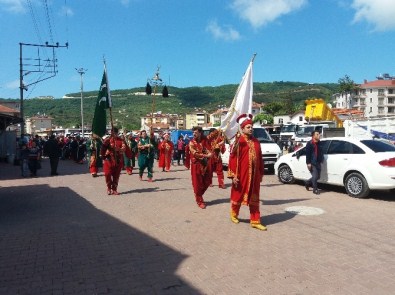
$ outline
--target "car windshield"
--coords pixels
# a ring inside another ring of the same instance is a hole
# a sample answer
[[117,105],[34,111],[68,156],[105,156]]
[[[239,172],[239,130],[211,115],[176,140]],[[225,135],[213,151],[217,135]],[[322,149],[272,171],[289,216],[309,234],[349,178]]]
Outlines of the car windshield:
[[383,152],[395,152],[395,145],[382,141],[378,140],[361,140],[361,142],[376,153]]
[[297,132],[295,133],[300,136],[302,135],[307,136],[311,136],[312,132],[316,130],[318,130],[321,134],[322,130],[322,126],[316,126],[313,125],[309,126],[305,126],[299,127]]
[[296,125],[285,125],[281,127],[281,132],[295,132],[296,130]]
[[253,136],[261,143],[269,142],[273,142],[273,141],[269,134],[265,129],[261,128],[256,128],[258,129],[253,129]]

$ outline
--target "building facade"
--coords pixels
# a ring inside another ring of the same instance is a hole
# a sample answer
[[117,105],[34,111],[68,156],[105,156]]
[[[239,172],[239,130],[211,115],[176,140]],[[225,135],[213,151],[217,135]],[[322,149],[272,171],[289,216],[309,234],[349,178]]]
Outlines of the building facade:
[[195,111],[197,112],[190,113],[185,115],[185,129],[191,129],[195,126],[207,126],[207,125],[209,122],[209,114],[205,111]]
[[141,118],[141,130],[149,130],[151,126],[152,126],[154,130],[165,130],[178,129],[182,129],[184,124],[184,120],[183,117],[176,114],[163,114],[160,112],[158,112],[153,114],[148,114],[144,117]]
[[390,77],[389,75],[385,75],[386,78],[382,77],[377,77],[380,79],[369,82],[366,79],[363,84],[361,84],[351,93],[334,94],[334,103],[336,108],[355,109],[362,111],[365,117],[395,116],[395,77]]
[[43,115],[39,115],[41,116],[35,116],[27,118],[25,122],[26,126],[26,133],[34,135],[37,134],[41,136],[45,136],[49,135],[52,131],[52,122],[53,118]]
[[305,118],[305,112],[303,111],[298,111],[300,112],[296,112],[290,115],[286,115],[274,116],[273,119],[273,126],[280,126],[285,124],[289,124],[302,125],[307,124],[307,122]]

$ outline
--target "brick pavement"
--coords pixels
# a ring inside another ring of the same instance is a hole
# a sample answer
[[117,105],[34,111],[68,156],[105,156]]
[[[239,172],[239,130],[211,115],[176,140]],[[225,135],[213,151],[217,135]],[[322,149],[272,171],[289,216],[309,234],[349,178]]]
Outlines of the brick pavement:
[[[61,160],[59,170],[60,176],[49,178],[49,162],[45,158],[38,178],[20,178],[19,167],[0,162],[0,294],[395,294],[395,288],[395,227],[391,226],[395,210],[395,197],[388,193],[375,193],[371,199],[359,200],[349,198],[341,189],[330,187],[317,198],[302,185],[281,185],[273,175],[266,175],[262,187],[262,222],[269,227],[267,233],[252,229],[248,225],[248,209],[243,207],[240,214],[241,223],[236,225],[229,221],[229,181],[226,191],[212,186],[204,196],[208,203],[207,210],[200,210],[194,202],[189,173],[179,166],[169,173],[155,172],[155,183],[139,182],[136,174],[129,176],[123,173],[120,180],[120,196],[107,196],[103,177],[92,178],[84,166]],[[292,206],[305,206],[321,208],[326,213],[316,216],[305,216],[289,213],[284,210]]]

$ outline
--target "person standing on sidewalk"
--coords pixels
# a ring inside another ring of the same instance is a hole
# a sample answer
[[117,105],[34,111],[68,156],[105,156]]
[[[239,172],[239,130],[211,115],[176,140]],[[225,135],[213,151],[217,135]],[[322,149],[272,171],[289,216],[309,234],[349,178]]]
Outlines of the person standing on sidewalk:
[[59,143],[55,136],[56,135],[51,134],[48,140],[48,141],[45,142],[44,147],[44,155],[48,156],[50,161],[51,175],[51,176],[55,176],[58,175],[57,171],[59,160],[61,156],[62,151]]
[[182,135],[180,135],[177,141],[177,163],[179,167],[181,165],[180,162],[182,160],[184,166],[185,164],[185,145],[186,147],[185,141]]
[[250,226],[254,228],[264,231],[268,229],[260,223],[260,184],[262,181],[264,173],[264,165],[262,159],[262,155],[260,143],[257,139],[253,137],[253,128],[252,115],[243,114],[238,117],[237,121],[240,125],[242,133],[237,135],[234,143],[232,147],[229,161],[228,178],[232,179],[231,197],[231,221],[236,224],[239,223],[238,217],[241,205],[245,205],[249,206],[250,212]]
[[28,159],[28,165],[30,172],[30,176],[32,177],[36,177],[37,175],[37,171],[39,168],[40,163],[39,162],[41,152],[39,147],[37,145],[36,141],[31,141],[29,150]]
[[211,151],[211,147],[209,142],[207,138],[203,135],[202,127],[198,127],[193,127],[193,139],[189,142],[189,147],[191,162],[190,166],[191,170],[192,184],[195,196],[196,203],[201,209],[205,209],[206,205],[202,196],[210,185],[212,180],[211,165],[210,159],[212,155]]
[[312,132],[312,140],[307,143],[306,148],[306,165],[312,176],[310,179],[305,182],[305,187],[307,191],[309,188],[312,185],[314,194],[319,195],[317,184],[321,174],[321,165],[324,160],[323,152],[320,143],[320,132],[316,130]]
[[100,155],[104,161],[103,164],[103,170],[107,187],[107,195],[119,195],[117,189],[120,175],[123,165],[123,155],[126,149],[126,144],[124,140],[118,136],[118,128],[113,127],[110,137],[105,139],[101,148]]

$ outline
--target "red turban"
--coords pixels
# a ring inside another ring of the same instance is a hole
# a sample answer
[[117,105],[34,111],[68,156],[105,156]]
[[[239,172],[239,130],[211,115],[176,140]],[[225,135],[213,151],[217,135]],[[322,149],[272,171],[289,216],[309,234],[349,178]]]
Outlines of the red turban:
[[236,121],[238,122],[236,123],[239,123],[241,128],[243,128],[247,125],[250,124],[252,125],[253,123],[252,118],[253,118],[252,114],[243,114],[239,116]]

